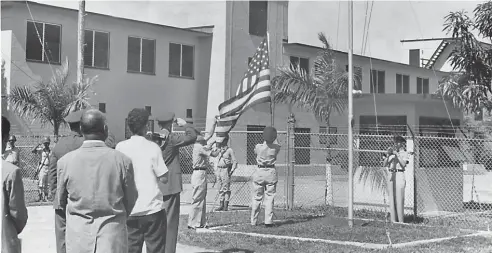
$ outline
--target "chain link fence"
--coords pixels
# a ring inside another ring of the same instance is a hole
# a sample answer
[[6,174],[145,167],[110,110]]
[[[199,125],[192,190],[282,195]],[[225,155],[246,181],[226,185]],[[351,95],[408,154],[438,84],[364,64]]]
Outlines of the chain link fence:
[[[405,213],[410,220],[446,226],[455,225],[466,228],[487,229],[492,225],[492,140],[484,139],[458,138],[439,136],[407,136],[407,150],[413,154],[405,172],[406,185],[405,190]],[[348,207],[348,139],[346,134],[310,133],[301,129],[294,132],[293,144],[289,145],[289,134],[285,132],[278,132],[278,141],[281,147],[277,162],[278,185],[274,203],[277,208],[286,208],[288,201],[290,188],[287,182],[288,168],[292,165],[294,175],[293,192],[293,208],[312,207],[326,205],[344,208]],[[392,135],[353,135],[354,191],[354,209],[376,213],[378,217],[384,217],[389,210],[387,188],[388,170],[382,167],[382,156],[392,144]],[[262,132],[242,131],[230,132],[229,146],[233,149],[239,165],[232,177],[230,206],[237,207],[250,207],[252,196],[252,177],[257,167],[254,147],[262,141]],[[31,152],[34,147],[41,142],[42,136],[17,136],[17,143],[27,202],[34,203],[39,201],[37,181],[37,166],[40,161],[40,156]],[[189,186],[192,170],[192,145],[180,149],[180,161],[183,174],[183,184]],[[209,183],[213,183],[215,179],[212,157],[208,175]],[[208,201],[214,201],[215,191],[210,185]],[[185,187],[184,191],[188,191],[192,187]],[[289,163],[289,151],[292,159]],[[55,146],[52,140],[51,147]]]

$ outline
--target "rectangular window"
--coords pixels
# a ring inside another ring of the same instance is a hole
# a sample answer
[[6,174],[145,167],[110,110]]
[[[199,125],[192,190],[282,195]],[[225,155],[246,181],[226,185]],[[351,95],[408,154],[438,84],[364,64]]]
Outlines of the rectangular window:
[[192,109],[187,109],[186,112],[186,118],[193,118],[192,111]]
[[408,94],[409,92],[409,77],[408,75],[396,74],[396,93],[401,94]]
[[305,71],[307,75],[308,73],[309,75],[309,59],[307,58],[303,58],[294,56],[290,56],[290,60],[291,68],[292,69],[298,68],[296,67],[299,66],[299,68]]
[[194,78],[194,47],[192,46],[173,43],[169,43],[169,75],[175,77],[181,77]]
[[145,106],[145,110],[150,114],[151,114],[151,106]]
[[385,72],[383,71],[375,70],[371,70],[371,74],[370,78],[371,82],[370,92],[373,93],[385,93]]
[[327,134],[327,127],[323,126],[320,126],[319,129],[319,144],[326,144],[328,143],[327,138],[329,136],[325,135]]
[[268,1],[249,1],[249,34],[258,36],[262,37],[266,36],[268,23]]
[[[256,165],[257,163],[256,159],[256,155],[254,151],[256,145],[263,142],[262,132],[265,127],[266,126],[260,125],[247,125],[247,131],[246,142],[247,148],[246,152],[247,158],[247,165]],[[250,133],[253,132],[255,133]]]
[[38,61],[42,62],[51,63],[60,63],[61,47],[61,25],[50,24],[39,22],[27,21],[26,44],[26,60]]
[[427,78],[423,78],[417,77],[417,94],[429,94],[429,79]]
[[91,30],[85,30],[85,37],[84,60],[84,66],[108,69],[109,67],[109,33]]
[[[354,80],[356,84],[354,88],[354,89],[361,90],[362,90],[362,67],[354,66],[353,65],[354,72],[353,70],[354,76]],[[345,65],[345,69],[348,73],[348,65]]]
[[128,51],[127,72],[133,72],[149,74],[155,74],[155,52],[156,40],[151,39],[147,39],[136,37],[128,37]]
[[295,128],[294,131],[294,150],[294,156],[295,164],[310,164],[310,149],[311,143],[310,128]]
[[104,103],[99,103],[98,109],[100,109],[98,110],[104,113],[106,113],[106,104]]

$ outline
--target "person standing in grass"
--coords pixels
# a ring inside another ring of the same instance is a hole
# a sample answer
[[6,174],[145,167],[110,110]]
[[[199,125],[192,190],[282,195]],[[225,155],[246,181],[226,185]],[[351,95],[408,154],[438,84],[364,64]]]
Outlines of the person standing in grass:
[[220,207],[215,211],[228,211],[228,207],[231,193],[230,187],[231,183],[231,177],[233,173],[236,169],[238,165],[235,155],[234,151],[227,144],[229,140],[229,135],[218,145],[220,152],[219,157],[217,161],[216,170],[217,179],[219,187],[219,193]]
[[389,204],[391,220],[393,222],[404,222],[404,210],[405,188],[406,184],[405,175],[405,171],[406,167],[409,162],[409,153],[405,150],[406,144],[406,140],[401,136],[394,136],[394,146],[388,149],[388,153],[383,162],[383,166],[388,168],[389,173],[387,182],[389,199]]
[[191,229],[201,228],[205,227],[206,217],[206,206],[207,184],[207,170],[209,166],[209,156],[215,157],[219,154],[218,150],[213,152],[206,144],[213,135],[217,121],[216,117],[212,126],[212,127],[205,137],[199,134],[194,145],[192,156],[193,160],[193,172],[191,177],[192,191],[192,210],[189,216],[188,224],[188,228]]
[[251,225],[256,226],[262,202],[264,201],[265,211],[265,227],[273,227],[273,213],[274,199],[276,191],[276,187],[278,180],[275,164],[281,146],[273,142],[277,139],[277,130],[273,127],[266,127],[263,131],[263,136],[264,142],[256,145],[255,151],[258,168],[253,176],[253,197],[252,202]]

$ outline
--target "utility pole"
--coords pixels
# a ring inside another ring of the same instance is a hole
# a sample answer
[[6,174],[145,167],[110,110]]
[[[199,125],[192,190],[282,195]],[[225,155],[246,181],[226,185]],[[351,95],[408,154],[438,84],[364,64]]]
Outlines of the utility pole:
[[79,0],[78,21],[78,37],[77,58],[77,83],[79,84],[83,82],[84,66],[84,58],[85,30],[85,0]]

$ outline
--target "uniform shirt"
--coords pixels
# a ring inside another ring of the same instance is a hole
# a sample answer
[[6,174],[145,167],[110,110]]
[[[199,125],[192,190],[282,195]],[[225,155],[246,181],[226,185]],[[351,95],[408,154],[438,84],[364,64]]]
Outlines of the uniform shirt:
[[[405,168],[402,168],[400,163],[395,159],[395,155],[391,155],[389,158],[389,169],[392,170],[405,170]],[[408,164],[409,160],[409,153],[403,149],[399,151],[398,151],[396,155],[400,161],[404,164]]]
[[195,143],[193,149],[192,158],[193,168],[207,168],[209,165],[209,159],[208,159],[211,154],[212,150],[207,148],[207,146],[205,146],[199,143]]
[[278,154],[280,150],[280,145],[276,144],[268,144],[266,142],[258,144],[257,144],[255,148],[255,152],[257,156],[256,160],[258,165],[266,166],[273,165],[275,164],[277,157]]
[[2,190],[2,220],[2,248],[1,252],[17,252],[18,246],[18,234],[22,232],[27,222],[28,214],[24,198],[24,188],[20,169],[16,166],[6,161],[2,161]]
[[45,149],[44,146],[36,149],[36,153],[41,155],[41,160],[40,160],[38,168],[41,169],[47,169],[49,165],[49,157],[51,153],[51,150],[49,149]]
[[18,165],[19,161],[19,149],[16,147],[12,148],[9,144],[5,151],[2,155],[2,157],[5,161]]
[[168,169],[163,159],[159,146],[155,143],[148,140],[142,136],[137,136],[133,135],[129,140],[123,141],[117,144],[116,149],[126,155],[132,160],[135,177],[135,182],[138,192],[138,197],[136,203],[130,216],[141,216],[156,213],[164,209],[163,195],[159,188],[158,178],[169,172]]
[[230,166],[232,164],[237,162],[234,152],[230,147],[227,147],[226,151],[221,152],[218,157],[219,157],[217,164],[217,167],[222,168]]

